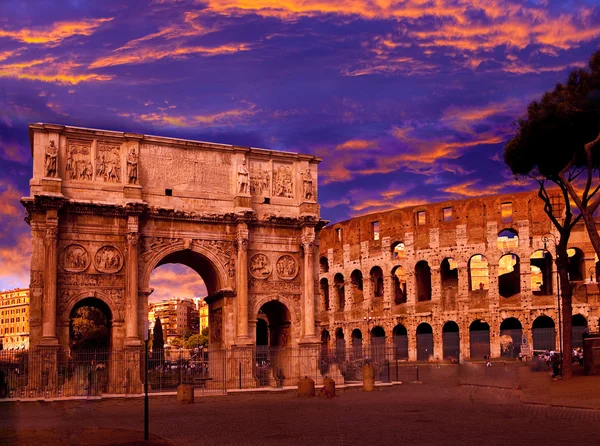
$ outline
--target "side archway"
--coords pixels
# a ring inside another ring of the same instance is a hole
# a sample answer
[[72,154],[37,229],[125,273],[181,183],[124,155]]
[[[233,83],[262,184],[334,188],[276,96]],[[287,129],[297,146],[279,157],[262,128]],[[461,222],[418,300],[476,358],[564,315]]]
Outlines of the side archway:
[[469,329],[470,333],[470,357],[473,359],[481,359],[490,353],[490,328],[486,321],[477,320],[472,322]]
[[555,350],[556,342],[555,324],[552,318],[545,316],[540,316],[535,319],[532,325],[533,349],[536,350],[547,351]]
[[425,322],[418,325],[416,332],[417,350],[417,361],[429,361],[429,357],[433,355],[433,350],[434,346],[433,341],[433,333],[432,326]]
[[453,321],[449,321],[444,324],[442,331],[443,349],[443,359],[458,362],[460,358],[460,340],[459,327],[457,323]]
[[521,348],[521,343],[523,336],[522,326],[519,320],[513,317],[510,317],[503,320],[500,326],[500,337],[501,357],[515,358],[519,355]]

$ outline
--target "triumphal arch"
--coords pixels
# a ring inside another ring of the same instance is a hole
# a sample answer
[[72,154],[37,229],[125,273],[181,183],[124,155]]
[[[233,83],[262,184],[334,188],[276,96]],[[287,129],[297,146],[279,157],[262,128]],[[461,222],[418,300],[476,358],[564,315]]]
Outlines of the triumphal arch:
[[256,343],[256,322],[266,318],[271,330],[269,342],[280,347],[319,348],[315,332],[315,290],[318,265],[315,261],[318,234],[322,226],[317,199],[317,169],[320,159],[310,155],[138,134],[39,123],[28,126],[33,160],[33,177],[30,182],[30,196],[22,200],[31,229],[32,245],[31,272],[31,349],[69,350],[70,346],[69,318],[72,311],[83,301],[95,302],[110,314],[110,350],[140,349],[143,343],[152,270],[165,263],[182,263],[197,271],[206,282],[209,304],[210,348],[251,349]]

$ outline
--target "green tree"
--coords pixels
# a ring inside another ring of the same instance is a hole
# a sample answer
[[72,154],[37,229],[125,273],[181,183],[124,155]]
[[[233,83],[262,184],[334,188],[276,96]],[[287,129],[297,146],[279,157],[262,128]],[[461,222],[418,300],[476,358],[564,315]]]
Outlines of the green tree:
[[176,347],[181,347],[183,344],[182,340],[179,338],[173,338],[170,342],[171,346]]
[[192,332],[188,327],[185,327],[183,331],[183,337],[184,341],[188,340],[190,336],[192,336],[193,333]]
[[190,336],[190,337],[185,343],[184,347],[187,349],[191,349],[197,347],[202,346],[206,348],[208,345],[208,336],[207,336],[203,334],[197,334]]

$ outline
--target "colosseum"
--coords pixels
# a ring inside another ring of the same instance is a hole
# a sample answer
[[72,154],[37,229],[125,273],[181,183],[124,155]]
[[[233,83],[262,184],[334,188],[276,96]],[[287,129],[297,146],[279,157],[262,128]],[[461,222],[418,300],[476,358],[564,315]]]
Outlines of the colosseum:
[[[320,265],[318,315],[323,349],[361,351],[367,346],[393,353],[394,359],[414,361],[431,361],[481,359],[489,353],[493,357],[516,357],[525,345],[524,351],[553,350],[559,345],[559,306],[555,253],[558,237],[545,213],[536,191],[435,203],[370,214],[327,226],[320,234]],[[572,232],[569,247],[569,278],[575,284],[573,299],[573,347],[581,346],[582,333],[587,329],[596,332],[599,321],[599,295],[596,270],[597,258],[582,223]]]

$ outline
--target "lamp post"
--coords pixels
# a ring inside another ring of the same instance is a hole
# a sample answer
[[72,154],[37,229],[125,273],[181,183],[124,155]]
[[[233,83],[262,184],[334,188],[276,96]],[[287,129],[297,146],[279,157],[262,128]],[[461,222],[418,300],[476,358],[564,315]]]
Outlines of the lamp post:
[[373,321],[373,319],[370,312],[372,308],[368,307],[370,308],[367,308],[367,315],[364,316],[363,319],[367,325],[367,343],[368,341],[367,350],[367,360],[369,357],[368,352],[371,347],[371,339],[370,326]]
[[[561,313],[560,290],[560,279],[558,269],[557,259],[555,259],[555,263],[557,267],[557,296],[558,314],[559,336],[559,352],[562,353],[562,332]],[[555,235],[551,233],[545,233],[541,239],[544,244],[544,251],[547,251],[547,242],[553,242],[555,249],[555,255],[557,255],[557,243]]]

